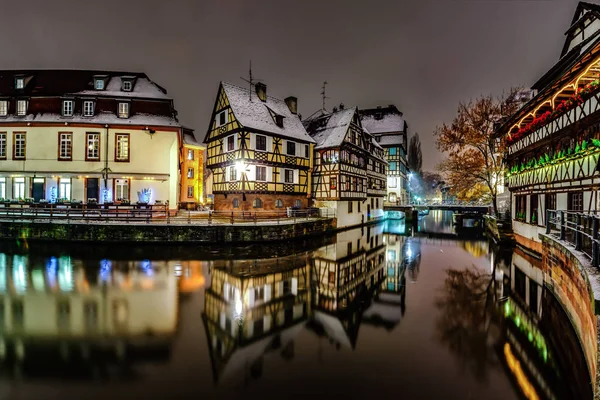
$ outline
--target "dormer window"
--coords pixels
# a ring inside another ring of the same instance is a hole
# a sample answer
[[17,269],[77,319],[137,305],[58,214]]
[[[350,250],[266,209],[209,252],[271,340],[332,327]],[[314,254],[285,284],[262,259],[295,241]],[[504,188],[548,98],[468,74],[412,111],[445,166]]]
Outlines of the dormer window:
[[275,118],[276,125],[280,127],[283,127],[283,116],[279,115],[276,115]]
[[118,106],[118,117],[121,118],[128,118],[130,113],[129,110],[129,103],[125,102],[121,102]]
[[94,78],[94,89],[97,90],[104,90],[105,88],[105,80],[102,78]]
[[65,116],[73,116],[74,105],[74,101],[72,100],[63,100],[62,107],[62,115]]
[[95,116],[94,115],[94,101],[90,100],[85,100],[83,103],[83,115],[87,117]]
[[15,88],[18,89],[23,89],[24,87],[24,78],[22,77],[19,77],[15,78]]
[[25,116],[27,113],[27,100],[18,100],[17,103],[17,115],[21,116]]
[[131,91],[132,89],[132,82],[128,80],[124,80],[122,84],[122,90],[125,91]]

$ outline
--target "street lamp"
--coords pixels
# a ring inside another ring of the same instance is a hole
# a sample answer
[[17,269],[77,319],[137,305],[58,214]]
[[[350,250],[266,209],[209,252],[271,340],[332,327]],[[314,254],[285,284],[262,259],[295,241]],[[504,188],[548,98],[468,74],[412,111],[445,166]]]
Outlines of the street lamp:
[[246,202],[245,187],[245,183],[247,179],[247,175],[246,174],[248,171],[248,166],[243,159],[239,159],[241,160],[236,161],[235,166],[236,170],[240,176],[240,179],[242,183],[242,200]]

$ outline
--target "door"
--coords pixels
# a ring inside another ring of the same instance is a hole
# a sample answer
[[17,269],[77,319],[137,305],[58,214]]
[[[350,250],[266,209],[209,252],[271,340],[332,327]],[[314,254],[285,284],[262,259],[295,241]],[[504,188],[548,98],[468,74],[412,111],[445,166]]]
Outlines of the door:
[[371,216],[371,205],[369,204],[367,204],[367,216],[370,220]]
[[99,178],[87,178],[86,181],[86,203],[91,198],[93,198],[99,201]]
[[44,193],[44,183],[45,179],[43,178],[33,178],[32,191],[32,196],[35,202],[40,202],[38,201],[45,198]]

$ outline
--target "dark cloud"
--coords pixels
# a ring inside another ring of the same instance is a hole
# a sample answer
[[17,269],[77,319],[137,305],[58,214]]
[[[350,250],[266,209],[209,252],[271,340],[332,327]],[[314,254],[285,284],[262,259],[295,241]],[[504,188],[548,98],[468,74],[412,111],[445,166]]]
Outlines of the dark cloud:
[[239,77],[247,74],[248,62],[252,58],[254,74],[268,83],[268,91],[277,96],[297,95],[301,114],[308,115],[321,106],[320,88],[324,80],[328,80],[328,104],[344,103],[366,107],[395,103],[405,114],[412,132],[419,131],[423,145],[424,169],[432,169],[442,156],[435,151],[432,132],[436,125],[452,119],[458,103],[485,93],[499,93],[510,86],[531,84],[558,59],[564,32],[568,27],[578,1],[572,0],[481,0],[477,1],[427,0],[372,1],[356,0],[251,1],[241,0],[196,1],[192,0],[122,0],[95,2],[76,0],[32,1],[22,0],[4,3],[0,15],[0,32],[3,44],[0,59],[3,68],[67,68],[141,70],[167,89],[174,98],[183,123],[195,128],[199,139],[204,137],[219,80],[241,83]]

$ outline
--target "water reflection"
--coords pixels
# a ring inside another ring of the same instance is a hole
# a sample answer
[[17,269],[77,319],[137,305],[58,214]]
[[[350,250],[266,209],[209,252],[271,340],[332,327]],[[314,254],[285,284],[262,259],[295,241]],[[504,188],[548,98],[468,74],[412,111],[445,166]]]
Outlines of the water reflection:
[[[195,398],[199,393],[210,398],[236,398],[284,386],[304,396],[319,397],[328,386],[343,396],[397,394],[400,386],[405,398],[568,399],[591,399],[586,366],[577,336],[560,306],[544,286],[544,275],[537,261],[521,253],[498,252],[484,240],[452,240],[447,238],[399,235],[403,227],[387,223],[339,233],[329,240],[291,252],[277,251],[278,257],[256,257],[254,251],[241,251],[234,257],[215,258],[212,250],[184,260],[135,250],[130,258],[104,253],[76,257],[58,253],[42,257],[6,251],[0,254],[0,358],[6,367],[1,373],[13,377],[110,378],[128,381],[129,393],[164,394],[163,398]],[[60,395],[76,390],[66,381],[52,380]],[[97,398],[108,398],[124,387],[106,385]],[[170,381],[187,382],[173,389]],[[440,218],[441,225],[450,217]]]

